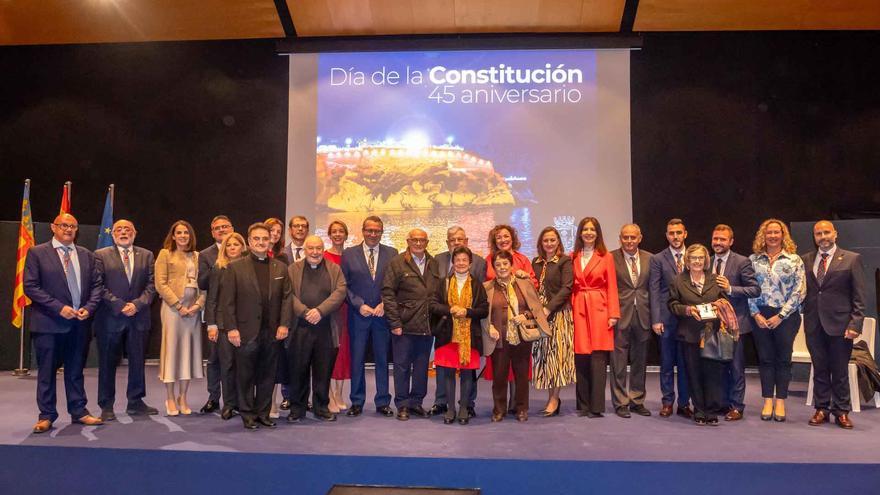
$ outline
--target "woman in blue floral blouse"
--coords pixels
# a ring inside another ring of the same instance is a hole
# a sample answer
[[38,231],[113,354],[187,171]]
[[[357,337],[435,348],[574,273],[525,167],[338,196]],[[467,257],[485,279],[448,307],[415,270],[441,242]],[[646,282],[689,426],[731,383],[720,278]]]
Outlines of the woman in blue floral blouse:
[[750,257],[762,294],[757,298],[749,299],[749,309],[755,323],[754,337],[758,351],[760,376],[764,401],[761,416],[762,420],[785,421],[785,402],[791,377],[793,343],[801,323],[800,307],[805,295],[805,270],[802,260],[796,253],[796,246],[785,223],[780,220],[771,218],[763,222],[759,228],[753,243],[753,253]]

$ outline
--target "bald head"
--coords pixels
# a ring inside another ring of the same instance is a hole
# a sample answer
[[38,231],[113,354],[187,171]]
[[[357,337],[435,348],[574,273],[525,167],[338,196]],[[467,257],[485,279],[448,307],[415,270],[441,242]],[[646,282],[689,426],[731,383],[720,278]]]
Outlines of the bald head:
[[631,255],[635,255],[638,251],[642,236],[639,226],[633,223],[622,225],[619,236],[621,246],[625,252]]
[[428,235],[423,229],[414,228],[408,234],[407,239],[408,249],[411,254],[420,258],[424,256],[428,242]]
[[303,246],[307,262],[313,265],[317,265],[323,259],[324,245],[323,239],[315,235],[310,235],[304,238]]
[[78,228],[78,222],[74,216],[68,213],[64,213],[57,215],[51,227],[54,238],[59,242],[65,245],[69,245],[74,242]]
[[813,231],[815,243],[820,250],[824,251],[828,251],[832,249],[836,243],[837,236],[837,232],[832,222],[825,220],[819,220],[814,226]]
[[112,231],[112,236],[116,245],[122,248],[129,248],[133,243],[136,235],[136,231],[133,223],[126,219],[120,219],[113,224]]

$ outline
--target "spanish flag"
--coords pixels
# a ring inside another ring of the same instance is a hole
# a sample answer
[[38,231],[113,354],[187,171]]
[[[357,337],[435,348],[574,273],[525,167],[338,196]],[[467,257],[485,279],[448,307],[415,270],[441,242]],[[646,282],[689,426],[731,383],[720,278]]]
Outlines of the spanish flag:
[[35,245],[33,225],[31,214],[31,209],[29,199],[30,179],[26,179],[24,187],[20,227],[19,231],[14,290],[13,295],[12,324],[16,327],[21,329],[23,325],[24,308],[32,302],[24,295],[23,281],[24,270],[27,251]]
[[64,185],[62,198],[59,213],[60,214],[70,213],[71,209],[70,196],[71,182],[67,181]]

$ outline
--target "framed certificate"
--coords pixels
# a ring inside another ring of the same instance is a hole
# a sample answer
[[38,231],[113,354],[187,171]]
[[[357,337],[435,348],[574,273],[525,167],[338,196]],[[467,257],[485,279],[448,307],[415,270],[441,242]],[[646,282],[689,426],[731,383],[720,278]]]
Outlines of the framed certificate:
[[713,319],[717,319],[718,317],[715,307],[711,304],[701,304],[696,306],[697,309],[700,315],[701,319],[706,320]]

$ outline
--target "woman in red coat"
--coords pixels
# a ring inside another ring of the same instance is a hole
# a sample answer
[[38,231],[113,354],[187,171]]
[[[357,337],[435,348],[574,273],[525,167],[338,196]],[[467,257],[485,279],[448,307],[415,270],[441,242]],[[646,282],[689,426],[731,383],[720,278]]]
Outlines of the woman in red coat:
[[578,233],[572,256],[574,279],[572,298],[572,315],[574,326],[574,341],[577,407],[579,415],[593,418],[602,417],[605,407],[606,372],[610,351],[614,350],[614,339],[613,328],[620,316],[620,312],[614,262],[604,243],[600,224],[596,218],[586,217],[579,222]]
[[[344,411],[348,408],[342,396],[345,380],[351,379],[349,338],[347,324],[348,305],[344,301],[339,309],[339,320],[340,324],[339,347],[331,377],[332,378],[329,397],[329,408],[332,413],[338,413]],[[341,221],[335,220],[329,224],[327,231],[332,246],[324,252],[324,258],[338,265],[341,265],[341,256],[344,245],[349,235],[347,225]]]

